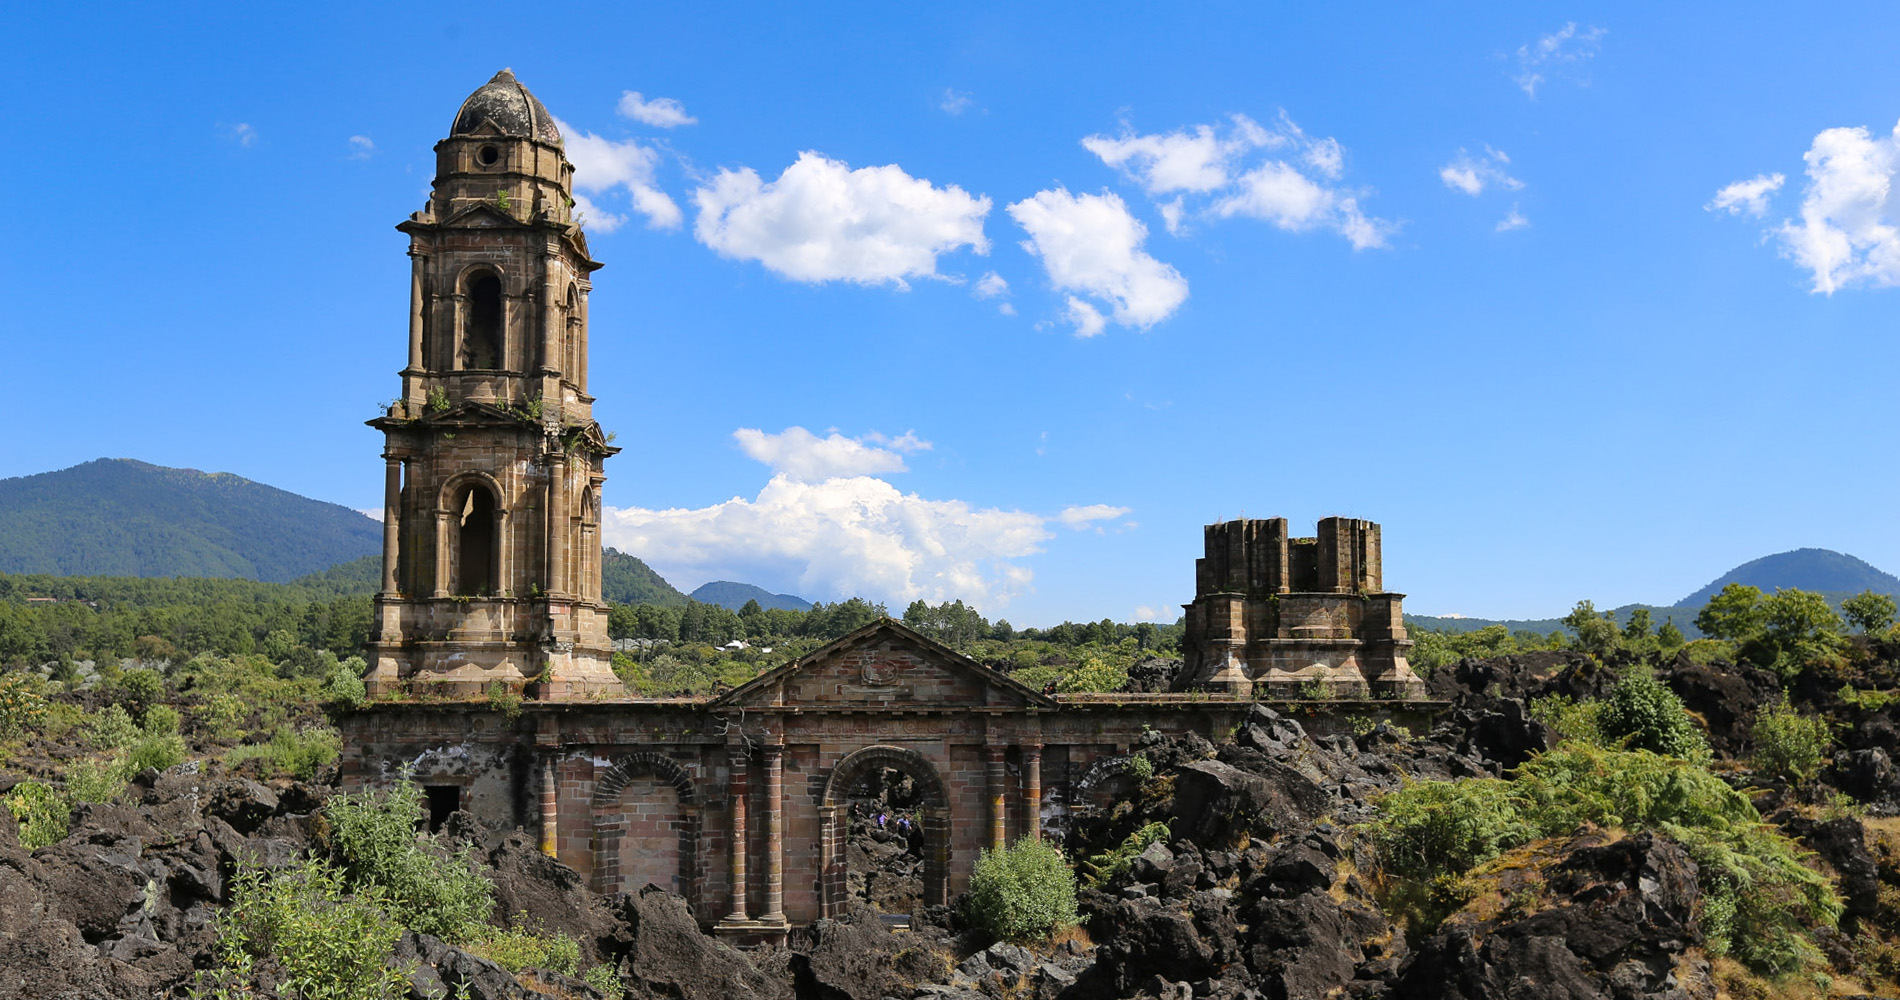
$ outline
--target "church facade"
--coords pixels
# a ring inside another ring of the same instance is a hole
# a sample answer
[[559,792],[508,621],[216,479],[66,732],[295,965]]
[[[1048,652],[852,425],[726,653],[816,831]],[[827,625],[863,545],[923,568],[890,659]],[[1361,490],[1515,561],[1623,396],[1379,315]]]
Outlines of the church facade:
[[[1111,808],[1134,792],[1131,762],[1146,730],[1228,735],[1259,697],[1300,698],[1274,688],[1273,663],[1310,660],[1337,672],[1327,701],[1279,701],[1322,733],[1361,717],[1421,726],[1436,712],[1404,665],[1397,596],[1377,592],[1377,526],[1358,521],[1342,536],[1359,547],[1311,570],[1296,560],[1276,578],[1248,549],[1209,529],[1209,553],[1188,619],[1191,665],[1209,675],[1197,690],[1166,694],[1053,695],[1032,689],[886,618],[713,698],[631,698],[613,673],[600,575],[600,493],[612,447],[593,418],[587,387],[587,296],[597,268],[572,217],[572,170],[551,115],[507,70],[469,97],[437,151],[439,168],[428,207],[397,227],[409,236],[412,267],[409,352],[400,399],[371,424],[386,436],[385,570],[377,603],[367,706],[342,718],[346,786],[379,787],[408,777],[424,787],[434,823],[460,810],[493,836],[524,829],[604,894],[656,884],[684,895],[702,922],[739,942],[781,941],[791,927],[840,913],[849,901],[846,834],[851,802],[869,781],[901,774],[919,797],[923,905],[945,903],[964,888],[979,852],[1025,837],[1060,837],[1079,813]],[[1297,597],[1318,609],[1292,620]]]

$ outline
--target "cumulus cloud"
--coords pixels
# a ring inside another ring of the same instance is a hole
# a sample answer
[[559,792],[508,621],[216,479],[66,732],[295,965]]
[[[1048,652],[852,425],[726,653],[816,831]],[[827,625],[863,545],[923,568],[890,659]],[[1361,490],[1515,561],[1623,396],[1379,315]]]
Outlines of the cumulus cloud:
[[1512,78],[1529,97],[1535,98],[1537,88],[1547,80],[1546,74],[1556,72],[1577,73],[1601,48],[1601,39],[1609,32],[1599,27],[1579,28],[1575,22],[1569,22],[1556,32],[1541,37],[1534,42],[1519,47],[1516,53],[1516,71]]
[[348,138],[349,151],[348,158],[354,160],[368,160],[375,154],[375,143],[368,137],[360,135],[354,135]]
[[1473,158],[1466,149],[1460,148],[1456,157],[1438,172],[1445,186],[1474,197],[1483,193],[1487,186],[1496,185],[1509,190],[1521,190],[1524,184],[1508,174],[1504,168],[1510,164],[1510,159],[1504,152],[1486,146],[1484,155]]
[[970,94],[962,93],[950,88],[946,88],[938,105],[941,111],[953,116],[960,116],[973,105],[973,99]]
[[[1335,138],[1312,138],[1283,112],[1271,129],[1244,115],[1232,115],[1226,126],[1196,125],[1163,134],[1138,134],[1127,128],[1119,137],[1095,135],[1082,139],[1082,145],[1108,165],[1139,184],[1155,202],[1170,233],[1180,233],[1188,219],[1202,212],[1219,218],[1246,217],[1259,219],[1293,232],[1325,227],[1340,234],[1360,249],[1384,245],[1395,226],[1364,214],[1359,205],[1359,194],[1336,184],[1344,172],[1345,150]],[[1271,150],[1270,158],[1256,162],[1253,154]]]
[[1812,291],[1828,294],[1860,284],[1882,287],[1900,284],[1900,206],[1891,195],[1896,172],[1900,167],[1900,124],[1887,136],[1876,136],[1864,127],[1832,128],[1818,134],[1804,157],[1807,177],[1799,219],[1786,221],[1774,231],[1785,255],[1813,273]]
[[1085,530],[1098,522],[1115,520],[1133,512],[1130,508],[1100,504],[1094,504],[1083,506],[1069,506],[1058,513],[1056,520],[1073,530]]
[[1008,294],[1009,288],[1007,281],[995,272],[991,271],[984,274],[974,285],[972,291],[977,298],[984,299],[994,298]]
[[931,443],[917,438],[911,431],[893,440],[875,433],[860,439],[845,437],[834,430],[823,439],[798,425],[777,434],[768,434],[759,429],[741,428],[732,435],[748,456],[771,467],[775,473],[806,482],[815,482],[832,478],[908,471],[902,453],[931,449]]
[[892,165],[851,169],[847,164],[807,151],[773,181],[765,182],[753,169],[723,170],[695,192],[697,239],[725,257],[757,261],[781,276],[804,282],[849,281],[864,284],[888,283],[907,289],[907,278],[938,278],[938,257],[966,246],[982,255],[989,250],[982,226],[991,206],[990,198],[972,196],[956,185],[937,187]]
[[1711,202],[1704,206],[1707,211],[1725,211],[1732,215],[1745,213],[1756,218],[1765,217],[1768,211],[1768,197],[1779,190],[1785,182],[1785,175],[1778,173],[1762,174],[1751,179],[1734,182],[1720,189]]
[[1520,213],[1518,206],[1514,203],[1505,217],[1498,222],[1495,228],[1496,232],[1505,232],[1530,227],[1530,221]]
[[681,102],[671,98],[656,98],[649,100],[637,91],[624,91],[617,105],[617,111],[622,116],[641,123],[662,128],[670,128],[697,123],[697,119],[687,114]]
[[649,229],[668,229],[680,227],[684,217],[677,203],[656,185],[655,176],[661,154],[655,149],[633,140],[614,140],[583,131],[556,118],[556,123],[564,138],[567,155],[575,167],[576,208],[584,215],[589,230],[612,233],[628,220],[629,215],[614,212],[604,198],[624,195],[633,210],[646,218]]
[[240,122],[233,125],[220,125],[219,129],[228,139],[245,148],[253,147],[257,141],[258,134],[255,128],[247,123]]
[[[1133,217],[1120,197],[1112,193],[1074,195],[1060,187],[1007,206],[1008,213],[1031,237],[1021,245],[1040,260],[1056,289],[1088,295],[1108,306],[1117,324],[1144,329],[1172,314],[1188,297],[1188,283],[1175,268],[1157,260],[1141,249],[1147,235],[1146,227]],[[1072,294],[1068,299],[1069,317],[1080,337],[1102,333],[1107,319],[1097,306]]]

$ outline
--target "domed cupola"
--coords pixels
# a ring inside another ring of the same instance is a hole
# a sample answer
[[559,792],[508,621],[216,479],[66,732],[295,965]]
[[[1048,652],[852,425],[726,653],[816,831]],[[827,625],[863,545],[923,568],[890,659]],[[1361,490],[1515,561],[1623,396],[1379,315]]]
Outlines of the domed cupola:
[[[457,114],[451,131],[451,135],[468,135],[484,133],[530,138],[556,146],[562,146],[562,137],[552,117],[542,103],[517,80],[510,69],[503,69],[465,100]],[[492,129],[483,129],[484,122],[490,124]]]

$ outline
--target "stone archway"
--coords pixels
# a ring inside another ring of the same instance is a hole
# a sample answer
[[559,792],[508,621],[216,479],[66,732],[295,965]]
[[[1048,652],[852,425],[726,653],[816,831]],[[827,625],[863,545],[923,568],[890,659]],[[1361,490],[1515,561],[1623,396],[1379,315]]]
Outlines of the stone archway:
[[[623,884],[627,876],[639,877],[640,872],[622,872],[622,849],[630,835],[661,848],[668,833],[672,834],[677,861],[677,883],[672,888],[697,908],[698,902],[698,855],[701,811],[692,777],[680,763],[658,752],[637,752],[619,756],[611,768],[598,778],[592,798],[592,879],[595,891],[604,894],[640,888]],[[662,811],[630,813],[621,800],[630,783],[645,776],[672,788],[676,795],[676,815],[669,820]]]
[[823,917],[842,917],[849,897],[847,847],[849,820],[848,797],[854,785],[878,768],[891,768],[912,777],[921,796],[924,846],[923,904],[927,906],[942,905],[948,898],[950,844],[950,810],[942,779],[930,761],[914,750],[880,744],[854,751],[838,762],[827,780],[819,808],[821,823],[820,854],[820,912]]

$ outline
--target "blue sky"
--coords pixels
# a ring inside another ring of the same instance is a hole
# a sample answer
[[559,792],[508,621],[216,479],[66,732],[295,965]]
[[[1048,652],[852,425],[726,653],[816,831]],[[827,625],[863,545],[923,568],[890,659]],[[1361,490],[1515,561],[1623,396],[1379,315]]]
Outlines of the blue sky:
[[1574,603],[1672,602],[1741,560],[1816,545],[1900,568],[1893,441],[1900,200],[1888,201],[1900,107],[1899,18],[1891,6],[1842,4],[1799,17],[1785,5],[1051,5],[603,6],[458,4],[157,9],[39,5],[13,10],[5,170],[15,221],[0,253],[14,421],[0,476],[32,474],[106,455],[229,472],[362,509],[380,503],[379,440],[360,423],[395,393],[404,355],[408,265],[395,223],[424,204],[437,142],[465,96],[506,65],[565,123],[600,261],[590,315],[597,414],[626,450],[609,465],[609,535],[685,587],[724,576],[816,598],[963,598],[1020,624],[1173,616],[1191,592],[1202,524],[1236,516],[1364,516],[1385,525],[1386,580],[1416,612],[1541,617]]

